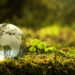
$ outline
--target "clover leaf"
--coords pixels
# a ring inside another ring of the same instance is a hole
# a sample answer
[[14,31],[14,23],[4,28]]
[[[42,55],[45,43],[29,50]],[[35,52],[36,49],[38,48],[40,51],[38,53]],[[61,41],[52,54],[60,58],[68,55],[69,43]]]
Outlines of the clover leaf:
[[46,45],[42,42],[41,41],[38,45],[38,48],[41,49],[45,49],[46,47]]
[[48,47],[50,48],[46,48],[45,51],[46,52],[52,52],[56,50],[56,48],[54,47]]
[[30,49],[29,47],[29,51],[34,53],[35,51],[36,53],[36,48],[35,47],[31,47]]
[[33,46],[37,46],[38,45],[40,41],[37,39],[35,39],[31,41],[31,45]]

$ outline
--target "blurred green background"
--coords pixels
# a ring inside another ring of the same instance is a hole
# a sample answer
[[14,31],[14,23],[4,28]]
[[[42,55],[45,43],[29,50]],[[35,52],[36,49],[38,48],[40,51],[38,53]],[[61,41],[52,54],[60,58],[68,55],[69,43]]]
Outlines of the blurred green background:
[[73,26],[74,28],[75,22],[75,0],[0,0],[0,23],[12,23],[18,26],[30,28],[38,28],[47,26],[56,24],[59,25],[63,26],[67,25],[68,26]]

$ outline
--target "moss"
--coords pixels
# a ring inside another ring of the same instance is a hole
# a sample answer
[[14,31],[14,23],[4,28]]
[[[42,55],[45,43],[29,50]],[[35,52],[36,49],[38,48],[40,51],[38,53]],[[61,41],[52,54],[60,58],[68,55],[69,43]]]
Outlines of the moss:
[[23,56],[25,57],[17,57],[13,59],[7,59],[4,61],[0,62],[0,75],[74,75],[75,73],[75,59],[70,59],[72,58],[68,59],[66,57],[58,56],[56,60],[54,60],[54,58],[53,54],[49,55],[48,53],[47,55],[45,54],[38,55],[32,54],[28,55]]

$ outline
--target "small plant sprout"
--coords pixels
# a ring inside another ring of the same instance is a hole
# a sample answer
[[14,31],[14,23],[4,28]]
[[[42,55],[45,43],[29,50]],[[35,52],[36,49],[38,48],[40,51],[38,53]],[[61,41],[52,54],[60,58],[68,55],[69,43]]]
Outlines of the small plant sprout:
[[45,49],[46,47],[46,46],[44,42],[40,42],[38,45],[38,48],[41,49]]
[[31,47],[29,50],[30,52],[35,53],[36,52],[36,48],[35,47]]
[[45,49],[45,52],[53,52],[57,49],[54,47],[49,47]]
[[31,45],[33,46],[37,46],[40,42],[40,40],[36,39],[35,39],[31,41]]
[[29,49],[30,52],[36,52],[36,54],[40,53],[44,53],[47,52],[45,53],[52,52],[55,54],[56,52],[56,47],[49,47],[47,48],[45,43],[37,39],[35,39],[31,41],[31,47]]
[[46,47],[45,43],[37,39],[35,39],[31,41],[31,46],[29,50],[31,51],[29,52],[33,51],[31,52],[36,52],[37,55],[39,53],[37,52],[42,53],[43,53],[46,48]]

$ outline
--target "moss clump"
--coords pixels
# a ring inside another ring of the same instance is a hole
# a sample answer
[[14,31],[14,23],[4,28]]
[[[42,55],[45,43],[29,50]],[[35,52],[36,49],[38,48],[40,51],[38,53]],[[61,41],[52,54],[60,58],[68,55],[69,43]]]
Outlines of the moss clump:
[[7,59],[4,61],[0,62],[0,75],[74,75],[75,73],[75,59],[73,59],[69,58],[69,59],[65,57],[61,56],[61,55],[56,57],[56,60],[54,60],[54,55],[52,54],[40,54],[42,55],[38,54],[40,55],[31,54],[30,55],[26,55],[23,57],[17,57],[14,59]]

